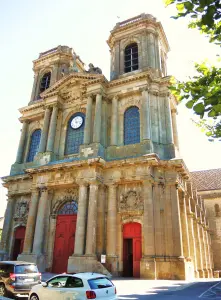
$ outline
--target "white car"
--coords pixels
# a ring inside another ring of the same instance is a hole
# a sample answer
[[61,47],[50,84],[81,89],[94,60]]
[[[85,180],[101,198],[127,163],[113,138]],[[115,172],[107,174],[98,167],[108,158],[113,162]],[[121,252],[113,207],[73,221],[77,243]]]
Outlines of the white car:
[[88,299],[109,300],[113,300],[117,299],[116,291],[116,287],[114,285],[106,276],[102,274],[86,272],[87,273],[78,273],[73,275],[67,274],[61,274],[51,278],[47,281],[33,287],[29,294],[29,300],[49,300],[53,299],[58,300],[84,300]]

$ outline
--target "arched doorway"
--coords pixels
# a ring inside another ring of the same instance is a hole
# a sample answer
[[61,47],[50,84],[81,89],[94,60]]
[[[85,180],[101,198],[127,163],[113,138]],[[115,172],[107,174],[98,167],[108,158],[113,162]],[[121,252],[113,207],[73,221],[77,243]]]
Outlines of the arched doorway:
[[133,222],[124,225],[123,230],[123,273],[124,277],[140,277],[140,262],[142,254],[141,245],[141,224]]
[[77,211],[78,209],[77,202],[73,201],[69,201],[62,206],[58,212],[56,226],[55,240],[54,245],[53,260],[53,264],[52,271],[55,273],[62,273],[67,271],[68,258],[73,254],[74,250],[75,236],[77,216]]
[[14,239],[13,256],[12,260],[17,260],[18,255],[22,253],[23,251],[24,240],[25,236],[25,232],[26,228],[24,226],[20,226],[16,228],[14,232]]

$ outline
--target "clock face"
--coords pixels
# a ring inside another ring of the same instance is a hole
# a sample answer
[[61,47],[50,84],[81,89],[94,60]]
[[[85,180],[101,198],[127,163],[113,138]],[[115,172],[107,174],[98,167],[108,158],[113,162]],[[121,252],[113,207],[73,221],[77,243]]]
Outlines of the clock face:
[[83,123],[83,118],[80,116],[76,116],[76,118],[75,116],[71,122],[71,126],[73,129],[77,129],[80,128]]

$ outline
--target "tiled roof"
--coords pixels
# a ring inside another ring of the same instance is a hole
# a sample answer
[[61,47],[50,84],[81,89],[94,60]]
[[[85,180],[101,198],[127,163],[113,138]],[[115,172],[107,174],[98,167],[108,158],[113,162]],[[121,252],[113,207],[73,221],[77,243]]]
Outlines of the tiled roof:
[[199,171],[190,172],[193,183],[196,187],[198,191],[221,190],[221,168],[217,169],[215,169]]

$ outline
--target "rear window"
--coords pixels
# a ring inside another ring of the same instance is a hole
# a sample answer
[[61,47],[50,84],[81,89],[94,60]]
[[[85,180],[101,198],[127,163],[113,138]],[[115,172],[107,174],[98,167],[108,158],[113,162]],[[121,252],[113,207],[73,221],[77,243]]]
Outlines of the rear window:
[[38,270],[36,265],[19,265],[15,266],[15,273],[18,274],[34,273],[38,273]]
[[95,289],[99,289],[111,287],[113,286],[113,284],[109,279],[105,277],[100,277],[102,278],[96,278],[88,280],[89,285],[92,290]]

